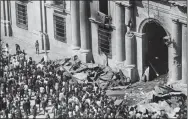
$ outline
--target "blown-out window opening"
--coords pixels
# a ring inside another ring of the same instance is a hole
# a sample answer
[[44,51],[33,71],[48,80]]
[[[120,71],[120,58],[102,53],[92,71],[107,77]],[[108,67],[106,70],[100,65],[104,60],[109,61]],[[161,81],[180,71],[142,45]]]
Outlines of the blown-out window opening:
[[106,15],[108,15],[108,0],[99,0],[99,11],[105,14]]

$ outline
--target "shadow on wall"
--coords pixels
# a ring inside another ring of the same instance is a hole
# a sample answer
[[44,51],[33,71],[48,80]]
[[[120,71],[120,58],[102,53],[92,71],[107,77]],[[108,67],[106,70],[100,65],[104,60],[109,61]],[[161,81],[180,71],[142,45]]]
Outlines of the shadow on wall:
[[13,32],[11,24],[9,22],[9,36],[13,36]]
[[[50,43],[49,36],[45,34],[44,33],[43,38],[41,41],[42,41],[42,50],[44,50],[44,46],[46,46],[46,50],[50,50]],[[44,41],[45,39],[46,41],[47,42]],[[45,37],[45,38],[44,39],[44,37]]]

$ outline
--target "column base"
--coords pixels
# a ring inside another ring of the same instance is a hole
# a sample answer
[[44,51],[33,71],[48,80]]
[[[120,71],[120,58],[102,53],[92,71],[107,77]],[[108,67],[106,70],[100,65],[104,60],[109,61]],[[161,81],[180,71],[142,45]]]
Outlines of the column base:
[[86,50],[80,49],[80,58],[82,62],[86,63],[90,63],[92,60],[92,52],[90,50]]

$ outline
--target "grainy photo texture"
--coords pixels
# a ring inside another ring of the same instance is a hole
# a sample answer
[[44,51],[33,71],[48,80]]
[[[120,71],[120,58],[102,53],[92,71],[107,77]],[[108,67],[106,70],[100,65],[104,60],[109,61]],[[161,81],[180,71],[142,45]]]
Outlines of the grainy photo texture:
[[188,52],[187,29],[187,0],[122,0],[118,1],[114,0],[0,0],[0,16],[1,20],[0,27],[0,118],[7,119],[24,119],[82,119],[86,118],[93,119],[187,119],[187,91],[188,69]]

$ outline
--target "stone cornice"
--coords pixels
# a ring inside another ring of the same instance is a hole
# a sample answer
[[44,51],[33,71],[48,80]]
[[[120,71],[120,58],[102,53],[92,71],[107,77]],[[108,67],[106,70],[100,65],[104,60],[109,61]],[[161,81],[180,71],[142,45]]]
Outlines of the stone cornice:
[[[170,6],[169,9],[165,9],[162,7],[156,6],[156,4],[154,4],[150,3],[149,5],[149,9],[159,11],[165,13],[170,14]],[[144,8],[148,8],[148,3],[145,1],[141,2],[143,3]]]
[[143,35],[144,37],[145,33],[143,33],[133,32],[131,33],[135,33],[133,34],[137,37],[142,38]]
[[170,18],[175,22],[175,21],[179,22],[183,24],[187,24],[187,18],[186,17],[173,14],[172,13]]
[[[102,24],[102,23],[98,21],[93,18],[89,18],[89,21],[92,23],[98,24]],[[115,30],[115,26],[110,24],[104,24],[105,26],[110,27],[114,30]]]
[[55,5],[47,3],[45,3],[45,6],[48,8],[53,8],[53,9],[67,14],[71,14],[69,13],[71,12],[63,8],[59,7],[58,7]]
[[116,1],[114,2],[118,5],[121,5],[125,7],[130,8],[134,5],[130,4],[130,2],[124,2],[120,1]]

